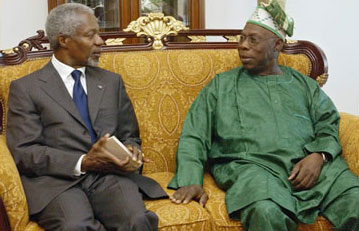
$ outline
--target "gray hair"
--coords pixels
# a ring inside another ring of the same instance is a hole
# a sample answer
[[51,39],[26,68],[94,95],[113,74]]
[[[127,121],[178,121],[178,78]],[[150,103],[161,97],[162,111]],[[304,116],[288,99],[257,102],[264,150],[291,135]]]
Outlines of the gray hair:
[[55,51],[59,46],[57,39],[59,35],[66,35],[71,36],[75,35],[77,28],[83,24],[79,21],[77,17],[79,13],[87,13],[94,14],[92,9],[82,4],[76,3],[66,3],[68,4],[63,4],[51,10],[47,18],[45,28],[46,32],[51,48]]

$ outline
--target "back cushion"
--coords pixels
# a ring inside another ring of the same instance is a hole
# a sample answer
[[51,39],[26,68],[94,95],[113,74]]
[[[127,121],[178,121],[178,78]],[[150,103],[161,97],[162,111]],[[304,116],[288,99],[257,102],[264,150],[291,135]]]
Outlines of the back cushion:
[[[178,141],[186,114],[193,101],[201,89],[218,73],[226,71],[241,65],[237,49],[222,49],[218,50],[204,49],[192,50],[171,50],[103,53],[100,60],[100,67],[121,74],[127,87],[127,91],[132,101],[139,122],[144,154],[153,161],[145,165],[144,173],[149,173],[163,171],[175,172],[175,157]],[[43,67],[50,60],[48,58],[30,60],[20,65],[0,67],[0,98],[4,99],[5,111],[7,107],[7,100],[10,82]],[[307,75],[311,72],[310,60],[304,55],[293,55],[281,54],[279,58],[279,64],[290,66]]]
[[[209,50],[202,50],[172,50],[150,51],[128,52],[110,53],[102,55],[100,66],[108,70],[115,72],[120,73],[125,82],[128,93],[133,103],[138,120],[139,120],[140,132],[143,143],[142,147],[145,155],[153,161],[145,165],[144,169],[144,173],[149,173],[163,171],[175,172],[175,159],[178,141],[187,112],[193,101],[199,92],[217,73],[224,72],[241,65],[237,49]],[[304,55],[289,55],[281,54],[279,58],[280,64],[289,65],[307,75],[311,72],[311,67],[309,59]]]

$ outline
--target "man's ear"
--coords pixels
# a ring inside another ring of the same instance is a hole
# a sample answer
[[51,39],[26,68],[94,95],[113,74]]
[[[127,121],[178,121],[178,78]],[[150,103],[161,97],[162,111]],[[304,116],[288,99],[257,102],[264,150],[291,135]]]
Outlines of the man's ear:
[[60,35],[56,38],[58,39],[59,47],[63,47],[63,48],[67,47],[69,42],[71,39],[71,37],[64,35]]
[[281,39],[277,39],[275,43],[274,50],[276,52],[280,52],[282,49],[284,45],[284,41]]

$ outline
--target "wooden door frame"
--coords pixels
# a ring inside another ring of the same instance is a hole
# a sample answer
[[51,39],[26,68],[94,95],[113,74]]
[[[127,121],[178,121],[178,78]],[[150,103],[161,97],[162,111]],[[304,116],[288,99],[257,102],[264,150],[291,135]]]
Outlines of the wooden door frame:
[[[136,0],[119,0],[119,10],[120,26],[120,30],[124,29],[131,21],[136,20],[140,16],[139,14],[140,0],[134,1]],[[188,5],[190,26],[191,29],[205,29],[205,0],[187,0],[189,1]],[[54,8],[59,5],[66,3],[66,0],[48,0],[48,13]]]

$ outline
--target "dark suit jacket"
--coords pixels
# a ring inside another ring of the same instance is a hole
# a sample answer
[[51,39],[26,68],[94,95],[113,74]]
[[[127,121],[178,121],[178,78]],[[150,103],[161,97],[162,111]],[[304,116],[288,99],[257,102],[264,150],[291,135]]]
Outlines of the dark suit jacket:
[[[30,214],[38,213],[57,195],[81,180],[81,178],[73,175],[75,166],[80,156],[88,152],[92,145],[90,136],[80,116],[74,103],[58,73],[50,61],[45,67],[23,78],[16,80],[11,83],[8,103],[7,144],[15,160],[24,187],[28,202]],[[94,128],[99,138],[106,133],[117,136],[120,140],[126,144],[140,145],[138,125],[132,105],[126,93],[123,81],[119,75],[96,67],[87,67],[86,71],[89,113]],[[135,181],[143,192],[152,199],[167,196],[156,182],[143,176],[134,173],[127,176]]]

